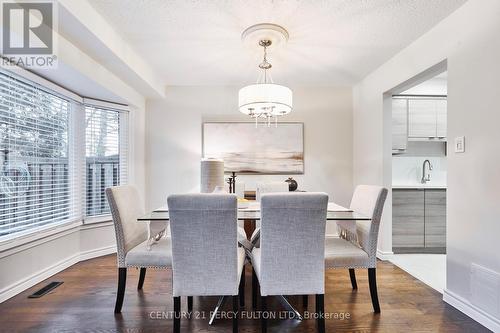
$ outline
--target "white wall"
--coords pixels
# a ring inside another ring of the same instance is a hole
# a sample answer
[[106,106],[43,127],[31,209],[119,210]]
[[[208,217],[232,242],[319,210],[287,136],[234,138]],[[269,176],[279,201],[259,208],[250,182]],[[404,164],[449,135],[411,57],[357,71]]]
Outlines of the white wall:
[[[448,145],[447,260],[447,283],[444,299],[494,330],[500,331],[500,313],[484,310],[471,302],[471,264],[476,263],[496,272],[500,272],[500,203],[500,175],[499,171],[500,157],[500,132],[497,127],[500,122],[499,102],[500,88],[500,2],[496,0],[470,0],[455,12],[371,74],[354,88],[354,182],[390,185],[390,134],[390,119],[384,109],[383,94],[403,82],[442,61],[447,59],[448,77],[448,136],[449,140],[462,135],[466,135],[466,153],[457,155],[451,151],[452,146]],[[392,248],[390,210],[390,201],[382,224],[380,249],[387,252]],[[500,292],[497,288],[490,293],[494,303],[495,296],[498,301]]]
[[[237,107],[238,87],[167,87],[166,99],[147,102],[147,191],[149,195],[147,202],[150,208],[164,205],[168,194],[199,191],[202,139],[201,135],[202,123],[206,121],[252,121],[247,117],[240,114]],[[352,192],[352,97],[350,88],[317,87],[292,87],[294,92],[294,111],[282,121],[304,122],[305,146],[305,175],[292,175],[298,182],[301,189],[312,191],[326,191],[332,199],[341,204],[348,206]],[[286,175],[272,176],[242,176],[237,179],[244,181],[247,189],[255,189],[255,181],[286,180]]]
[[445,73],[444,75],[440,75],[424,82],[402,92],[401,94],[418,95],[447,95],[447,76]]
[[7,299],[12,297],[39,282],[80,261],[116,252],[116,246],[113,225],[110,221],[87,225],[74,225],[70,227],[58,228],[57,232],[45,232],[43,236],[35,240],[7,249],[0,250],[0,303]]

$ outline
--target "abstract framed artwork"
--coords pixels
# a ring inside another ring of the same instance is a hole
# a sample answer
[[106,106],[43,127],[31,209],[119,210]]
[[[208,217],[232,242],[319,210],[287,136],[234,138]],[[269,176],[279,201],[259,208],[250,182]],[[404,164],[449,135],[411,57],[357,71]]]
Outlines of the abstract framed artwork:
[[304,174],[304,128],[303,123],[279,123],[270,127],[260,125],[256,128],[254,122],[205,122],[202,129],[202,146],[204,158],[218,158],[223,159],[225,172],[234,172],[242,174]]

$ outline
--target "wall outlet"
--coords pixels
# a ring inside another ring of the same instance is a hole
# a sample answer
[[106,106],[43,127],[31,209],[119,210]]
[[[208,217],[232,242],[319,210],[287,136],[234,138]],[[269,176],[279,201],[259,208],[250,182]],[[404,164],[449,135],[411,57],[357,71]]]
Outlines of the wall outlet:
[[463,136],[459,137],[456,137],[455,140],[455,153],[464,153],[465,151],[465,137]]

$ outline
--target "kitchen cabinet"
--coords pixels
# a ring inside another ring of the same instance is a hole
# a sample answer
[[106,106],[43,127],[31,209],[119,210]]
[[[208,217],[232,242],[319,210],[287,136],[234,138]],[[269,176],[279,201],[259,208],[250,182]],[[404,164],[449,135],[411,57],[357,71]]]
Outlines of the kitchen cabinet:
[[446,247],[446,190],[425,189],[425,248],[442,248]]
[[417,98],[408,100],[408,138],[412,140],[425,140],[446,140],[447,101],[444,99],[433,99]]
[[399,190],[393,189],[393,227],[393,247],[408,247],[421,248],[425,246],[424,239],[424,212],[424,191],[416,189],[406,190]]
[[407,129],[408,119],[407,120],[408,113],[408,100],[406,99],[393,98],[392,101],[392,149],[393,153],[403,152],[407,149],[408,133]]
[[445,253],[446,245],[446,189],[393,189],[392,193],[393,207],[393,218],[392,222],[393,232],[393,253]]
[[409,125],[408,136],[411,138],[427,138],[436,136],[436,112],[434,100],[412,99],[408,101],[408,111]]

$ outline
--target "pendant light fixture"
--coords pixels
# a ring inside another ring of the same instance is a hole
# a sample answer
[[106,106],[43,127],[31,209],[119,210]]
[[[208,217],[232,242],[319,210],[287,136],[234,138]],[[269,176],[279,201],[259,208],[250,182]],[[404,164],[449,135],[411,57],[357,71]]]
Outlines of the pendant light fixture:
[[252,26],[245,30],[242,34],[242,41],[249,43],[253,43],[263,48],[263,60],[258,66],[261,72],[260,78],[257,83],[245,86],[239,90],[239,111],[255,119],[256,125],[257,126],[259,119],[264,119],[269,127],[274,120],[276,127],[278,117],[288,114],[292,111],[292,100],[293,94],[291,89],[285,86],[273,83],[269,70],[273,67],[267,58],[267,49],[275,43],[279,45],[285,43],[288,39],[288,33],[283,27],[273,24],[266,23]]

